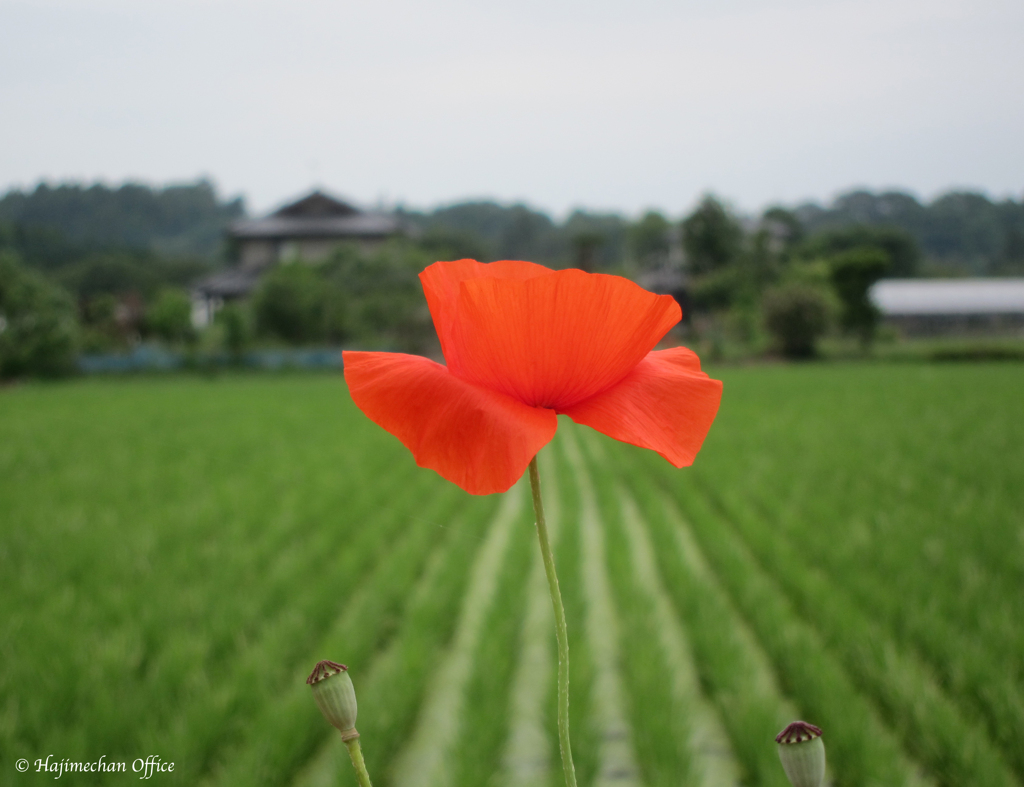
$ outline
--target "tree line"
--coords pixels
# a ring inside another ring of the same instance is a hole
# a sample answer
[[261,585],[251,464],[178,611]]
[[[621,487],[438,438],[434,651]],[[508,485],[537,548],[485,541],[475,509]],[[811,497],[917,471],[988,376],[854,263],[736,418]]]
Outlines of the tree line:
[[756,217],[740,215],[721,199],[709,194],[687,215],[674,218],[654,210],[632,219],[618,214],[574,211],[560,222],[528,206],[483,201],[459,203],[430,211],[396,210],[409,232],[372,252],[342,246],[330,261],[317,266],[281,266],[267,274],[250,300],[223,310],[213,328],[202,336],[191,326],[188,288],[200,277],[234,264],[226,232],[229,223],[246,215],[242,199],[222,199],[208,181],[169,187],[41,184],[31,191],[10,191],[0,199],[0,376],[63,373],[73,368],[75,352],[115,350],[147,338],[192,349],[219,346],[236,354],[255,343],[353,343],[425,351],[434,337],[415,275],[436,258],[529,259],[557,268],[571,267],[625,275],[682,299],[692,335],[724,333],[754,347],[767,329],[783,352],[796,356],[814,353],[814,340],[833,323],[870,345],[879,318],[866,298],[869,285],[881,276],[1024,274],[1024,203],[957,191],[924,204],[906,193],[853,191],[827,205],[772,206]]

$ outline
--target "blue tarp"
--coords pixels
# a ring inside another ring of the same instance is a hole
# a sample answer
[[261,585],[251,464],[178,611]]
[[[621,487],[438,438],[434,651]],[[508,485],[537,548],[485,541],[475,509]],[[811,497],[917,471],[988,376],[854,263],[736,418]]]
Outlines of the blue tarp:
[[226,367],[240,365],[244,367],[273,370],[290,368],[303,369],[342,369],[342,350],[334,348],[257,350],[245,353],[237,360],[225,353],[187,355],[151,345],[140,345],[127,354],[85,354],[78,357],[79,370],[86,374],[139,372],[148,371],[167,371],[189,367]]

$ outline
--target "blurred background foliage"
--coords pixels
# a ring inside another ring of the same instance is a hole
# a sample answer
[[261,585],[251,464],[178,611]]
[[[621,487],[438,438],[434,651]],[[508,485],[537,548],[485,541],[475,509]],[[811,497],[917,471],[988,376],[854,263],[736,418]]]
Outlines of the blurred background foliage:
[[677,338],[716,358],[780,353],[793,357],[815,356],[821,336],[845,337],[866,352],[879,335],[879,316],[866,295],[872,283],[882,277],[1024,275],[1024,201],[995,201],[977,193],[951,192],[926,203],[907,193],[851,191],[827,205],[771,206],[759,216],[742,215],[726,201],[709,193],[686,216],[672,217],[652,209],[638,217],[576,210],[560,221],[527,205],[475,200],[421,212],[400,206],[394,210],[409,232],[373,250],[341,245],[327,262],[279,266],[264,276],[250,298],[232,305],[201,331],[191,326],[188,291],[202,277],[234,266],[236,254],[226,235],[230,223],[247,215],[242,198],[222,198],[209,181],[159,188],[130,183],[119,186],[42,183],[30,191],[10,191],[0,199],[0,242],[4,282],[0,313],[3,376],[58,374],[72,370],[77,352],[117,352],[151,340],[185,352],[219,352],[238,357],[249,348],[274,345],[365,346],[435,354],[439,351],[416,274],[436,259],[528,259],[556,268],[573,267],[628,276],[654,291],[672,293],[681,303],[687,318]]

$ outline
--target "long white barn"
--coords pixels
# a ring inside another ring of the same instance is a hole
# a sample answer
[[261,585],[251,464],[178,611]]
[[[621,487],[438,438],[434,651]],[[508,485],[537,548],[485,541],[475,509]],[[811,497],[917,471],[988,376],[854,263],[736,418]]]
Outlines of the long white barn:
[[870,291],[871,300],[881,312],[885,320],[911,334],[960,333],[1024,333],[1024,278],[970,278],[963,279],[887,279],[877,282]]

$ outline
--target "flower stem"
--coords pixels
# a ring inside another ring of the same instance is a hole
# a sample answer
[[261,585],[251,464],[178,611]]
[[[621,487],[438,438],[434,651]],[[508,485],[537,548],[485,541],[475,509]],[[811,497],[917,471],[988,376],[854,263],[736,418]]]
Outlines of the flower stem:
[[362,754],[358,736],[343,741],[348,749],[349,755],[356,773],[357,779],[360,787],[372,787],[370,780]]
[[569,730],[569,656],[566,620],[542,505],[539,474],[536,455],[529,464],[529,471],[534,509],[536,514],[536,526],[555,617],[557,646],[558,650],[558,727],[561,758],[566,787],[576,787],[576,779],[572,757]]

